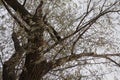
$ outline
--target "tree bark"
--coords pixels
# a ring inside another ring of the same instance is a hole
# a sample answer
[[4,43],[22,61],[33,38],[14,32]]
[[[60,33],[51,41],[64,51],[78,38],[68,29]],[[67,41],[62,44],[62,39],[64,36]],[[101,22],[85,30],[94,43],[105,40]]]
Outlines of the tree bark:
[[[38,59],[43,57],[40,57],[40,51],[38,51],[38,48],[43,46],[44,45],[43,42],[44,41],[43,38],[44,27],[43,23],[44,24],[40,18],[36,18],[35,22],[34,20],[33,22],[37,23],[35,24],[34,25],[30,23],[31,19],[32,16],[33,18],[35,17],[31,15],[17,0],[4,0],[7,4],[11,6],[16,12],[18,12],[23,20],[24,21],[31,27],[29,28],[35,28],[30,30],[32,30],[32,32],[28,30],[30,32],[27,32],[29,36],[28,40],[28,44],[26,45],[28,45],[26,49],[27,53],[26,54],[24,68],[23,67],[22,72],[19,78],[19,80],[41,80],[42,77],[50,70],[51,70],[52,66],[52,63],[49,63],[45,60],[43,60],[38,63],[35,62],[38,60],[40,60]],[[13,38],[12,38],[14,42],[15,50],[16,51],[14,55],[7,61],[4,63],[3,68],[3,80],[16,80],[15,68],[19,62],[22,57],[22,54],[25,52],[20,51],[21,47],[19,44],[19,40],[18,40],[16,35],[12,35]],[[42,7],[42,4],[41,5]],[[19,53],[21,54],[18,54]]]
[[43,61],[38,64],[27,65],[27,70],[25,70],[22,72],[19,80],[41,80],[44,75],[49,72],[50,69],[51,71],[52,65],[51,63],[48,64],[45,60]]
[[[36,12],[36,15],[34,16],[29,13],[25,8],[24,6],[20,4],[17,0],[1,0],[4,1],[10,6],[17,12],[19,12],[20,15],[23,20],[24,21],[30,26],[31,30],[32,31],[28,30],[28,33],[27,31],[29,37],[28,38],[27,48],[25,50],[18,44],[20,44],[15,33],[13,33],[12,38],[14,43],[15,51],[15,52],[9,60],[4,63],[3,68],[3,80],[15,80],[17,79],[15,71],[15,67],[17,66],[21,59],[24,52],[26,51],[25,62],[25,63],[20,76],[19,75],[19,80],[41,80],[44,75],[48,73],[48,72],[54,68],[55,68],[69,61],[70,61],[83,57],[87,56],[107,58],[105,57],[110,56],[120,56],[120,54],[112,55],[107,54],[105,55],[99,55],[92,53],[85,53],[75,54],[68,56],[52,61],[47,62],[47,60],[45,59],[41,59],[44,57],[38,49],[39,47],[43,47],[44,46],[43,42],[44,44],[43,34],[44,30],[44,26],[49,24],[45,24],[43,20],[41,19],[40,18],[44,15],[40,14],[40,17],[35,17],[39,15]],[[103,12],[105,13],[100,14],[94,18],[90,20],[88,24],[87,24],[82,27],[85,27],[89,25],[92,25],[98,18],[107,13],[108,12]],[[59,42],[56,42],[55,44],[46,50],[46,52],[53,48],[54,46],[55,45],[59,43]],[[74,33],[68,36],[63,39],[62,40],[66,40],[64,39],[68,38],[78,32],[80,29]],[[58,40],[59,41],[61,41],[61,37],[58,36],[60,35],[55,35]],[[40,10],[42,13],[42,11],[41,7],[43,3],[41,2],[40,6],[37,7],[41,9],[37,9]],[[54,29],[51,28],[53,33],[56,34],[57,34]],[[30,23],[31,21],[31,20],[35,23],[34,24]],[[82,36],[84,33],[80,35]],[[38,12],[40,11],[36,11]],[[32,19],[30,18],[34,18]],[[33,28],[35,29],[32,29]]]

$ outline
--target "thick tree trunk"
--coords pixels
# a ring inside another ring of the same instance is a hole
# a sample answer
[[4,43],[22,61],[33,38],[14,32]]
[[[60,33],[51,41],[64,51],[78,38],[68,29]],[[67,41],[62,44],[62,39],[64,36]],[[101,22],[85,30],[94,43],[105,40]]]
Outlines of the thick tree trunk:
[[52,69],[52,63],[49,63],[45,60],[41,60],[38,64],[36,61],[41,58],[43,57],[39,57],[40,55],[40,54],[36,52],[37,50],[35,52],[33,51],[35,53],[31,53],[31,52],[25,56],[27,57],[26,58],[24,68],[20,76],[19,80],[41,80],[44,75],[50,70]]
[[28,69],[23,71],[21,74],[20,79],[18,80],[41,80],[42,78],[51,68],[52,67],[50,63],[49,65],[46,61],[42,61],[42,62],[38,64],[34,64],[30,66],[28,66]]
[[[33,25],[33,24],[29,23],[31,22],[31,19],[29,18],[33,17],[33,18],[35,17],[31,15],[17,0],[3,0],[5,1],[1,0],[4,2],[4,1],[9,5],[16,11],[20,13],[20,15],[23,20],[24,21],[29,25],[31,30],[27,30],[29,31],[27,32],[29,37],[28,38],[27,48],[24,50],[27,51],[25,59],[24,69],[23,67],[22,72],[19,78],[19,80],[41,80],[41,79],[52,67],[52,63],[47,63],[46,60],[43,60],[38,63],[35,62],[38,60],[40,60],[38,59],[43,57],[38,57],[41,55],[39,50],[38,50],[39,48],[44,46],[43,34],[44,30],[44,24],[42,20],[41,21],[41,17],[37,17],[35,21],[32,22],[37,23]],[[18,64],[20,60],[22,57],[22,55],[24,52],[20,52],[18,48],[16,51],[16,47],[19,46],[21,49],[21,46],[19,44],[19,40],[18,40],[17,39],[17,38],[16,34],[14,37],[15,37],[14,44],[16,53],[14,55],[16,56],[12,56],[11,59],[10,59],[6,62],[5,63],[3,66],[3,80],[16,80],[15,68]],[[43,2],[42,4],[42,1],[40,5],[42,6]],[[18,42],[16,44],[16,41],[17,40]],[[39,15],[42,16],[42,15],[43,14]],[[19,53],[20,53],[22,54],[18,54]]]
[[3,69],[3,80],[16,80],[15,71],[14,70],[10,70],[12,69],[7,67],[10,67],[5,63],[4,62]]

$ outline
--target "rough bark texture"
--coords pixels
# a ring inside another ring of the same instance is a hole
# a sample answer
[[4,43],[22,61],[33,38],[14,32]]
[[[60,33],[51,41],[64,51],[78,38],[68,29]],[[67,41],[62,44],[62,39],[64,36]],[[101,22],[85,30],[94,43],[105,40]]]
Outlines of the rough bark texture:
[[19,80],[41,80],[41,79],[52,67],[52,65],[47,63],[46,61],[43,61],[38,64],[29,64],[31,65],[27,64],[26,65],[27,70],[24,70],[21,75]]
[[[20,43],[17,37],[16,33],[13,32],[12,37],[14,43],[15,51],[15,52],[8,61],[5,62],[3,66],[3,80],[16,80],[16,77],[15,68],[19,63],[25,51],[26,51],[25,62],[25,63],[20,76],[19,75],[19,80],[41,80],[44,75],[54,68],[55,68],[69,61],[70,61],[83,57],[88,56],[97,57],[106,58],[108,56],[120,56],[120,54],[112,54],[98,55],[93,53],[89,53],[73,54],[56,60],[47,62],[47,60],[46,59],[42,59],[44,54],[41,54],[41,50],[40,52],[39,48],[42,48],[44,45],[43,33],[45,29],[44,28],[46,25],[49,26],[50,30],[51,28],[52,30],[50,34],[52,37],[54,33],[55,35],[53,36],[55,36],[57,40],[56,40],[57,42],[45,51],[43,52],[46,52],[53,48],[53,47],[61,42],[66,39],[73,35],[81,30],[82,29],[79,29],[70,35],[61,40],[61,38],[58,34],[47,22],[48,21],[44,21],[44,17],[46,16],[41,15],[43,14],[38,12],[42,12],[42,7],[41,7],[43,3],[42,0],[40,4],[36,10],[36,11],[35,15],[31,15],[25,8],[24,6],[20,4],[17,0],[1,0],[6,6],[8,5],[13,9],[20,14],[21,18],[24,22],[30,26],[30,28],[29,30],[25,30],[28,35],[28,41],[27,45],[25,49],[19,45]],[[100,17],[107,13],[106,11],[101,14],[101,13],[97,16],[92,19],[85,25],[84,24],[82,28],[86,28],[86,26],[89,26],[88,27],[85,31],[89,29],[89,27]],[[85,32],[84,32],[79,36],[81,37]],[[27,29],[24,25],[23,27],[26,29]],[[32,23],[31,22],[31,21],[35,23],[34,24]],[[17,19],[17,18],[14,17],[14,19]],[[15,20],[17,21],[19,20]]]
[[[44,41],[43,39],[44,25],[41,19],[42,17],[38,17],[37,19],[37,16],[35,21],[33,21],[35,24],[30,23],[32,17],[34,18],[36,18],[32,16],[19,2],[16,1],[18,0],[5,0],[5,2],[9,5],[17,12],[19,12],[20,15],[23,20],[24,21],[30,26],[31,30],[26,30],[29,32],[27,32],[29,37],[28,38],[28,43],[26,49],[27,53],[26,51],[26,56],[24,68],[22,72],[20,78],[19,76],[19,80],[40,80],[44,74],[45,75],[52,67],[51,63],[47,63],[46,60],[44,60],[40,61],[37,65],[35,62],[40,58],[43,58],[39,56],[41,55],[39,50],[37,49],[43,46]],[[22,52],[19,50],[23,48],[19,45],[19,40],[18,40],[16,35],[12,35],[13,38],[12,38],[14,42],[15,49],[15,53],[9,60],[4,63],[3,68],[3,80],[16,80],[15,68],[17,65],[18,62],[19,64],[20,58],[21,58],[23,53],[24,53],[24,51]],[[40,5],[41,7],[42,5],[42,1]],[[39,14],[41,16],[43,15],[41,13],[41,15]],[[36,14],[38,14],[37,12]],[[20,56],[19,54],[20,52]]]

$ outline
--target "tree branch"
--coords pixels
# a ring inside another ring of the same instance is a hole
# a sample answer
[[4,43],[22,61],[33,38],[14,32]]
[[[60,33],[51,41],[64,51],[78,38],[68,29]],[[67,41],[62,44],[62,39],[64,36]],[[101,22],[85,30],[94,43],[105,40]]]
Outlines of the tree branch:
[[45,49],[44,54],[49,51],[53,48],[58,44],[67,39],[74,35],[80,31],[82,30],[80,29],[86,28],[84,32],[82,33],[81,38],[82,36],[91,26],[93,24],[102,16],[104,16],[106,14],[113,12],[120,12],[120,10],[116,10],[110,11],[112,10],[108,11],[106,11],[106,10],[102,12],[98,14],[98,15],[91,19],[87,22],[85,23],[87,24],[85,24],[79,28],[79,29],[67,36],[61,39],[61,41],[57,42],[50,47],[46,50]]
[[[119,53],[115,54],[100,54],[100,55],[92,53],[79,53],[81,54],[76,54],[68,56],[58,59],[54,61],[53,62],[53,68],[55,68],[62,65],[63,64],[67,62],[72,61],[78,59],[82,57],[99,57],[109,59],[106,57],[115,56],[120,56],[120,54]],[[52,61],[51,60],[51,62],[52,62]],[[112,60],[112,62],[113,62],[113,61]]]
[[42,11],[43,1],[41,0],[40,4],[39,4],[33,17],[34,20],[39,17],[40,18],[42,18],[43,14],[42,16]]
[[20,27],[24,27],[24,26],[16,16],[11,12],[6,3],[2,0],[1,0],[3,4],[7,10],[10,15],[11,15],[20,26]]
[[46,21],[44,22],[47,27],[47,31],[48,31],[52,39],[56,41],[56,42],[61,41],[61,38],[56,30]]
[[25,22],[29,25],[30,25],[30,17],[32,17],[32,15],[26,10],[24,6],[20,4],[17,0],[3,0],[5,1],[1,0],[4,2],[4,1],[9,5],[17,12],[18,12]]
[[53,62],[53,68],[58,67],[56,66],[60,66],[65,63],[71,61],[75,60],[82,57],[89,56],[93,56],[95,54],[93,53],[82,53],[80,54],[75,54],[61,58],[54,61]]
[[105,58],[107,59],[114,63],[119,67],[120,67],[120,64],[115,61],[112,59],[108,57]]
[[15,68],[21,59],[22,56],[24,52],[23,48],[19,45],[19,40],[17,38],[16,33],[13,33],[12,36],[12,38],[14,42],[15,52],[11,57],[10,59],[6,61],[3,65],[3,80],[15,80],[16,79]]
[[14,43],[15,51],[19,51],[21,47],[18,39],[17,40],[17,36],[15,32],[13,32],[12,35],[12,39]]
[[27,16],[25,15],[29,16],[31,15],[25,8],[25,7],[20,4],[17,0],[4,0],[7,4],[11,6],[14,10],[19,12],[21,16]]
[[24,7],[25,5],[27,0],[24,0],[23,5]]

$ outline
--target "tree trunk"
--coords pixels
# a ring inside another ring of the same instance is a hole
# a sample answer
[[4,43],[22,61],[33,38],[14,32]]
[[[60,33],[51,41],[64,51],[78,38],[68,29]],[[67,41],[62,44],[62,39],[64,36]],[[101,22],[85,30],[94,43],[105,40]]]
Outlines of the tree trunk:
[[25,70],[22,72],[19,80],[41,80],[44,75],[52,68],[52,65],[47,63],[45,60],[40,63],[38,64],[32,64],[28,66],[27,65],[27,70],[23,69]]
[[[2,1],[4,4],[7,10],[9,9],[7,5],[6,4],[6,3],[11,6],[14,10],[20,13],[20,15],[24,22],[29,25],[31,30],[27,30],[28,35],[28,39],[27,48],[24,50],[27,51],[25,59],[24,69],[23,67],[22,72],[19,78],[19,80],[41,80],[42,77],[52,68],[52,64],[51,63],[47,63],[46,60],[43,60],[38,63],[36,63],[36,61],[44,57],[40,57],[41,55],[40,51],[38,50],[39,48],[44,46],[43,34],[44,30],[44,24],[42,20],[42,17],[38,17],[38,16],[42,16],[42,11],[40,15],[35,15],[37,16],[35,21],[32,21],[36,24],[32,24],[30,23],[31,21],[31,17],[35,18],[34,17],[34,16],[29,13],[24,7],[24,6],[20,4],[17,0],[2,0]],[[18,64],[22,58],[22,54],[24,53],[23,50],[21,53],[20,49],[22,50],[22,47],[18,44],[20,44],[19,40],[18,40],[16,35],[12,35],[15,48],[15,54],[13,54],[13,55],[9,60],[4,63],[3,68],[3,80],[16,80],[15,68]],[[43,3],[44,2],[41,2],[40,7],[41,8],[41,7]],[[37,14],[41,11],[36,11],[39,12],[35,14]],[[22,27],[26,29],[28,28],[24,27]],[[37,10],[41,10],[41,9],[40,9]],[[15,17],[14,19],[16,19]],[[10,13],[10,10],[9,11]],[[12,15],[12,12],[11,13]],[[21,54],[18,54],[19,53]]]

